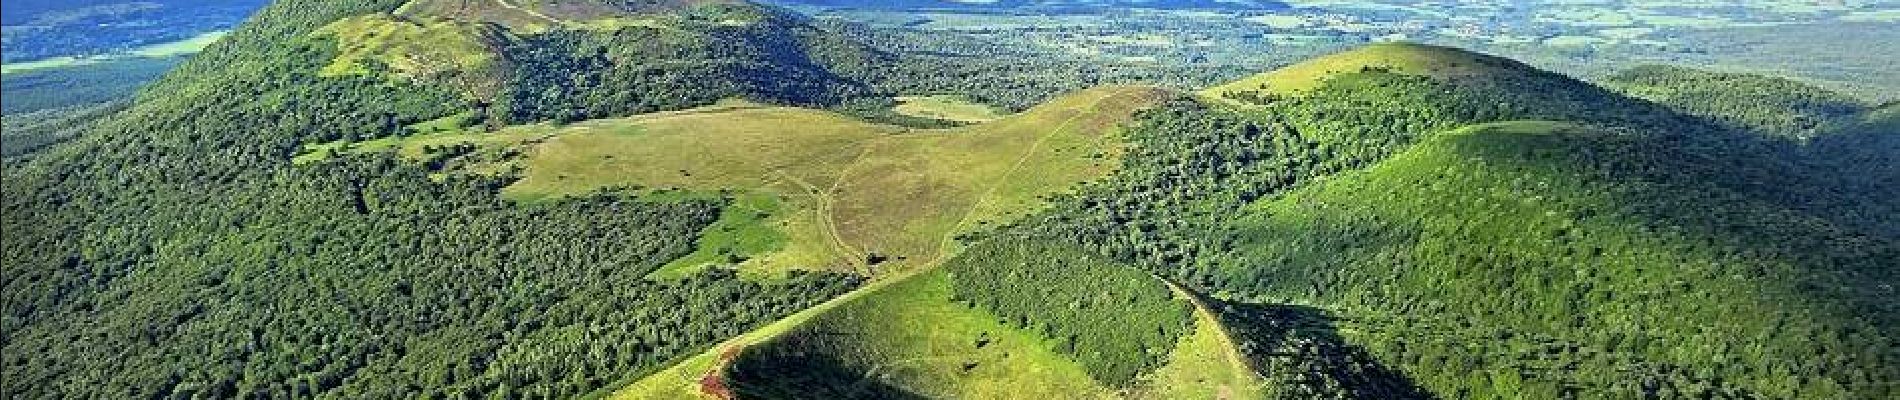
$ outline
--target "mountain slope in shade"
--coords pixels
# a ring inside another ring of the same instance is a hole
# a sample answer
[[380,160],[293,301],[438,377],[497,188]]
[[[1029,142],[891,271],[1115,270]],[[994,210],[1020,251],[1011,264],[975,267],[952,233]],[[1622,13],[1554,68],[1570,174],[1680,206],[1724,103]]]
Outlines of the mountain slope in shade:
[[1844,94],[1789,79],[1739,73],[1723,73],[1668,66],[1644,66],[1625,71],[1607,78],[1607,84],[1634,97],[1657,102],[1690,114],[1714,119],[1725,125],[1780,136],[1807,139],[1854,127],[1872,107],[1860,100]]

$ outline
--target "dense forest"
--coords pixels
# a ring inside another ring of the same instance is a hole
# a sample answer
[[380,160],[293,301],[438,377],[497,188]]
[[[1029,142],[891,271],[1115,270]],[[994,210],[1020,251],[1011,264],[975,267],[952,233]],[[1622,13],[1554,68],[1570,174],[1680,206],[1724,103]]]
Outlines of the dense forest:
[[469,109],[473,102],[452,91],[367,77],[320,78],[311,73],[333,59],[336,47],[308,33],[343,16],[391,10],[401,1],[285,1],[272,5],[230,37],[147,88],[126,110],[104,118],[77,139],[7,162],[4,204],[4,352],[6,376],[0,392],[10,398],[210,396],[214,397],[567,397],[596,391],[856,286],[856,278],[806,274],[764,284],[716,271],[669,283],[644,280],[646,273],[691,250],[698,231],[717,217],[722,202],[650,201],[615,193],[535,204],[513,204],[496,195],[508,178],[432,177],[426,167],[378,156],[294,167],[288,160],[304,143],[398,135],[406,125]]
[[1608,77],[1607,84],[1634,97],[1655,101],[1697,116],[1705,117],[1732,128],[1807,139],[1850,128],[1870,107],[1857,98],[1783,78],[1741,73],[1718,73],[1671,66],[1642,66]]

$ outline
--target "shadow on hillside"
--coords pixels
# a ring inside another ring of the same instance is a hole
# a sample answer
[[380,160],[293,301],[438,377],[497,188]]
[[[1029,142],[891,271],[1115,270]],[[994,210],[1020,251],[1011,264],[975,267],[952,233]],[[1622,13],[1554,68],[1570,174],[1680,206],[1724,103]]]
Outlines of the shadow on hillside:
[[1334,317],[1322,309],[1294,305],[1266,305],[1218,301],[1211,305],[1219,308],[1241,350],[1279,392],[1279,398],[1433,399],[1432,395],[1401,372],[1381,364],[1364,349],[1349,343],[1338,334]]
[[875,376],[867,376],[867,372],[854,367],[830,354],[786,348],[754,348],[746,351],[733,362],[728,372],[728,383],[736,397],[740,399],[925,399],[925,397],[888,384]]

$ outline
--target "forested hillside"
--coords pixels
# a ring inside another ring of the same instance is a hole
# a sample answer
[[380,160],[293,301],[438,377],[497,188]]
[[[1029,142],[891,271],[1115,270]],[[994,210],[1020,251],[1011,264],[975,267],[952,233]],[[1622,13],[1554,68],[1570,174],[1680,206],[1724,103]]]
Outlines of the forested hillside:
[[634,194],[606,193],[528,206],[500,199],[498,192],[509,180],[474,177],[431,178],[425,168],[378,154],[295,167],[289,159],[303,144],[401,134],[411,125],[479,107],[483,100],[460,90],[376,75],[319,75],[339,54],[338,45],[317,30],[346,17],[393,11],[402,1],[283,1],[269,7],[227,39],[154,84],[125,111],[106,118],[74,141],[7,163],[4,201],[5,379],[0,389],[8,398],[121,397],[378,397],[487,396],[569,397],[595,391],[842,292],[856,280],[836,275],[798,275],[765,284],[714,271],[667,283],[644,279],[650,271],[691,250],[698,233],[719,214],[720,201],[643,200]]
[[[1392,65],[1377,46],[1314,61],[1343,66],[1342,58],[1376,60],[1362,68],[1332,68],[1304,93],[1222,93],[1242,107],[1185,100],[1152,112],[1130,134],[1139,151],[1127,155],[1122,173],[1015,228],[1088,244],[1098,251],[1244,303],[1317,308],[1353,333],[1339,343],[1368,351],[1380,366],[1354,361],[1317,367],[1365,371],[1387,370],[1437,396],[1477,398],[1695,396],[1882,398],[1894,376],[1893,321],[1894,238],[1833,211],[1881,209],[1893,203],[1845,191],[1850,180],[1828,178],[1845,171],[1810,164],[1799,152],[1751,132],[1717,126],[1578,82],[1524,68],[1442,74],[1425,65]],[[1391,385],[1356,373],[1323,373],[1283,379],[1310,394],[1394,393]],[[1281,337],[1253,337],[1265,366],[1288,356],[1354,353],[1279,348]],[[1528,119],[1571,121],[1580,125],[1537,123],[1465,128],[1475,123]],[[1841,197],[1797,200],[1778,184]],[[1235,304],[1236,316],[1259,315],[1244,304]],[[1269,312],[1298,319],[1311,312]]]
[[1629,70],[1610,77],[1607,81],[1610,85],[1632,96],[1661,103],[1690,114],[1709,118],[1734,128],[1805,139],[1850,128],[1869,107],[1863,101],[1853,97],[1789,79],[1739,73],[1721,73],[1667,66],[1646,66]]

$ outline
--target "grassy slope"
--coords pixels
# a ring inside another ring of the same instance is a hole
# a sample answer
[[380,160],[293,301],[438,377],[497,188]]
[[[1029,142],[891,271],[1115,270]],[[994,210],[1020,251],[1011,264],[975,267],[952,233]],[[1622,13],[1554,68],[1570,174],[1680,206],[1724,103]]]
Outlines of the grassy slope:
[[1360,72],[1367,68],[1386,68],[1395,73],[1445,78],[1483,76],[1514,62],[1508,60],[1450,48],[1408,43],[1381,43],[1316,58],[1273,71],[1252,76],[1204,90],[1203,94],[1218,98],[1230,92],[1247,92],[1260,90],[1281,95],[1292,95],[1312,90],[1322,85],[1333,75]]
[[508,40],[509,34],[486,25],[435,19],[411,20],[384,14],[373,14],[342,19],[317,30],[316,35],[333,38],[338,45],[339,55],[319,72],[319,76],[332,77],[350,75],[369,76],[384,68],[395,77],[452,85],[466,91],[488,94],[500,89],[506,68],[498,49]]
[[556,28],[614,27],[617,23],[638,21],[640,15],[680,11],[709,5],[742,3],[742,0],[655,0],[637,1],[581,0],[411,0],[396,11],[396,15],[433,19],[438,18],[469,22],[488,22],[498,24],[520,32],[540,32]]
[[[1263,389],[1260,378],[1240,356],[1213,312],[1196,303],[1194,329],[1171,350],[1164,365],[1140,377],[1129,389],[1114,389],[1093,379],[1080,363],[1056,351],[1057,341],[1004,323],[992,313],[952,300],[950,278],[937,269],[890,286],[839,307],[786,334],[754,346],[736,362],[729,376],[738,394],[763,398],[789,398],[921,396],[927,398],[1132,398],[1155,399],[1208,398],[1257,398]],[[694,392],[687,391],[672,393],[680,397]]]
[[[795,350],[827,348],[851,352],[859,362],[903,364],[904,370],[878,369],[913,393],[959,394],[980,398],[1003,395],[1022,396],[1024,390],[1049,390],[1051,395],[1063,398],[1118,395],[1090,379],[1078,364],[1053,353],[1041,337],[1001,326],[988,313],[951,302],[944,276],[933,270],[916,275],[903,271],[857,292],[734,340],[655,375],[637,381],[613,395],[617,398],[696,398],[705,373],[722,368],[721,355],[763,342],[822,340],[832,336],[809,334],[815,331],[851,330],[863,336],[819,346],[808,343],[792,346]],[[993,148],[1027,147],[1004,172],[1001,182],[971,199],[961,225],[973,227],[1019,210],[1009,205],[1031,204],[1037,187],[1065,182],[1061,174],[1012,174],[1007,171],[1044,171],[1068,165],[1095,165],[1094,161],[1076,162],[1074,156],[1090,154],[1085,145],[1113,138],[1100,135],[1116,123],[1116,118],[1102,119],[1087,110],[1104,106],[1122,118],[1137,104],[1113,104],[1114,97],[1132,94],[1156,96],[1150,89],[1121,88],[1098,90],[1060,100],[1018,116],[1003,127],[972,127],[963,140],[980,140]],[[1198,397],[1197,393],[1247,394],[1258,391],[1258,378],[1239,358],[1209,312],[1197,313],[1195,334],[1186,336],[1165,367],[1144,378],[1139,386],[1121,395],[1162,398]],[[897,143],[895,148],[915,148],[952,155],[976,145],[945,136],[896,137],[921,143]],[[1087,131],[1088,135],[1045,135],[1027,144],[983,132],[1023,132],[1033,126],[1051,132]],[[973,359],[958,345],[972,343],[987,332],[993,342]],[[957,169],[981,177],[989,167],[965,162]],[[969,227],[935,231],[944,238],[936,242],[950,246],[950,236]],[[865,165],[886,165],[860,161],[851,174],[870,173]],[[964,375],[966,361],[979,364]]]
[[529,9],[525,9],[508,0],[411,0],[396,10],[395,14],[407,17],[428,17],[467,21],[492,22],[515,30],[527,32],[541,31],[560,25],[561,21]]
[[[869,394],[870,386],[885,385],[906,393],[933,398],[1106,398],[1113,392],[1092,380],[1079,364],[1052,350],[1054,345],[1043,337],[1006,326],[989,313],[951,301],[949,277],[939,271],[932,271],[825,314],[791,334],[751,349],[769,355],[742,357],[732,373],[737,393],[765,398],[816,398],[827,392]],[[818,357],[837,357],[844,375],[830,381],[813,375],[809,359],[798,359],[778,370],[769,365],[783,356],[774,351],[790,351]]]
[[742,268],[759,274],[793,269],[866,268],[870,252],[889,258],[878,269],[902,270],[924,265],[955,249],[954,235],[979,230],[1034,211],[1046,197],[1108,172],[1118,151],[1113,127],[1159,96],[1153,88],[1122,87],[1084,91],[994,123],[937,131],[913,131],[856,121],[828,112],[731,102],[701,109],[578,123],[566,126],[534,125],[513,127],[488,135],[449,132],[345,145],[331,144],[313,149],[311,157],[320,157],[324,148],[344,146],[367,151],[396,148],[412,158],[422,158],[425,148],[469,142],[494,146],[520,146],[527,156],[512,163],[524,177],[504,193],[521,201],[586,193],[605,188],[632,186],[773,196],[780,209],[764,222],[788,240],[770,253],[746,254]]
[[958,122],[977,123],[993,121],[1004,117],[1006,114],[994,107],[973,102],[962,96],[946,95],[937,95],[933,96],[904,96],[896,99],[900,104],[894,107],[893,111],[901,115]]
[[[984,230],[1035,211],[1048,197],[1110,172],[1120,151],[1115,127],[1164,94],[1147,87],[1112,87],[1079,92],[991,123],[941,130],[914,130],[866,123],[828,112],[732,101],[697,109],[582,122],[563,126],[543,124],[517,126],[486,134],[451,130],[438,132],[419,124],[416,136],[309,146],[300,161],[319,159],[335,151],[398,151],[411,159],[426,159],[428,150],[464,143],[525,153],[520,159],[471,167],[478,173],[519,169],[522,179],[503,190],[505,195],[521,201],[537,201],[622,186],[770,197],[776,211],[755,220],[766,227],[725,225],[720,230],[752,232],[728,239],[755,241],[766,235],[784,237],[725,250],[730,241],[704,249],[693,258],[711,262],[667,267],[668,275],[724,263],[726,253],[743,259],[739,267],[749,274],[773,275],[791,269],[849,269],[871,274],[907,270],[930,264],[957,249],[956,235]],[[875,266],[867,261],[873,253],[884,259]]]
[[[1290,298],[1330,304],[1367,323],[1345,330],[1350,338],[1367,342],[1389,363],[1394,360],[1435,394],[1469,396],[1555,394],[1560,381],[1608,391],[1587,396],[1633,397],[1644,375],[1677,368],[1739,367],[1723,360],[1746,360],[1747,368],[1801,370],[1826,363],[1831,371],[1862,370],[1893,361],[1892,353],[1835,354],[1818,361],[1803,336],[1815,327],[1879,328],[1863,316],[1881,307],[1864,303],[1893,293],[1868,282],[1891,282],[1893,271],[1808,258],[1746,241],[1769,240],[1781,246],[1873,258],[1895,253],[1893,244],[1845,235],[1821,221],[1699,183],[1694,174],[1709,171],[1635,137],[1546,121],[1482,125],[1436,138],[1374,167],[1260,203],[1241,224],[1252,236],[1242,245],[1258,260],[1279,260],[1265,279],[1289,282],[1278,291]],[[1756,393],[1771,396],[1845,396],[1831,379],[1786,383],[1776,375],[1757,373],[1719,387],[1673,387],[1691,393]],[[1502,334],[1516,338],[1457,361],[1491,375],[1487,384],[1431,358],[1431,348],[1461,348],[1465,342]],[[1410,330],[1373,321],[1407,319],[1440,329]],[[1630,346],[1630,341],[1666,340],[1682,351]],[[1622,348],[1605,348],[1599,334],[1623,335]],[[1539,347],[1559,351],[1525,353]]]
[[1192,300],[1195,316],[1193,333],[1182,337],[1181,342],[1170,355],[1168,362],[1145,377],[1132,397],[1144,398],[1201,399],[1248,399],[1263,398],[1270,389],[1262,377],[1239,350],[1238,344],[1215,311],[1196,294],[1169,282],[1170,287],[1178,296]]

